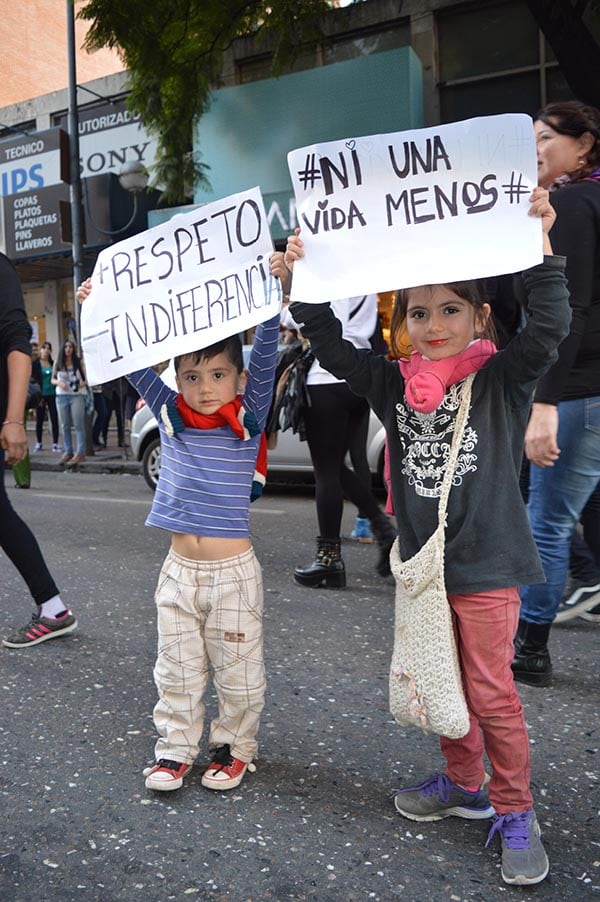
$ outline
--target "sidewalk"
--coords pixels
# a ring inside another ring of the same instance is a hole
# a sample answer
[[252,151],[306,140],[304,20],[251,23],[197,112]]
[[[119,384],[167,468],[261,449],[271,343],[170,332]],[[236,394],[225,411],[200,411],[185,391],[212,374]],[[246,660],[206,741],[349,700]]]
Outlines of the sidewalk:
[[[94,452],[75,468],[78,472],[97,473],[126,473],[141,474],[141,463],[134,459],[128,443],[128,435],[126,434],[127,447],[123,448],[118,445],[116,429],[110,429],[108,435],[108,443],[106,449]],[[65,465],[61,463],[62,453],[52,452],[52,441],[46,425],[44,429],[42,450],[34,453],[33,449],[36,442],[35,429],[34,423],[28,421],[27,426],[31,466],[31,470],[60,472],[65,470]],[[59,436],[60,443],[63,436]]]

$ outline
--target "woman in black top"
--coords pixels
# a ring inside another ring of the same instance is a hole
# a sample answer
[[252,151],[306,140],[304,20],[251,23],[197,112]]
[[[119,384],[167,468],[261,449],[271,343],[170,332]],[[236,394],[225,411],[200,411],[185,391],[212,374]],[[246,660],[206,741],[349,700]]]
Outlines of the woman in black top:
[[600,110],[575,101],[547,105],[536,117],[535,128],[538,153],[538,178],[543,187],[555,186],[550,198],[558,216],[550,236],[555,253],[564,255],[573,318],[569,334],[559,347],[559,359],[538,383],[525,443],[525,453],[532,464],[530,474],[529,518],[547,580],[544,584],[524,587],[521,592],[521,616],[513,671],[516,679],[534,685],[549,685],[551,678],[551,664],[547,646],[549,632],[565,587],[571,538],[586,504],[600,481]]

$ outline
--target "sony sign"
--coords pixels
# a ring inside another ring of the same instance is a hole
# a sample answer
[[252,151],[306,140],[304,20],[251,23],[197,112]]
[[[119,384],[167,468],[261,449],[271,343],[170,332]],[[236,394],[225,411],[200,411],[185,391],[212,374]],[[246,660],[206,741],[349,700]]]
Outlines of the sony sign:
[[[79,110],[79,136],[81,177],[85,178],[107,173],[118,175],[125,162],[141,162],[151,173],[157,151],[157,141],[146,133],[139,121],[139,117],[131,113],[127,108],[124,99]],[[66,114],[58,118],[58,124],[68,127]]]

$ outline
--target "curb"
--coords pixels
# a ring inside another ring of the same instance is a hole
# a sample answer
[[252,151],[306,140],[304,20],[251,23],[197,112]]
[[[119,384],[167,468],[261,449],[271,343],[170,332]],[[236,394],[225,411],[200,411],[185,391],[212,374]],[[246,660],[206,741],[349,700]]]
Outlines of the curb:
[[140,463],[136,461],[120,459],[95,460],[86,458],[82,463],[72,468],[68,468],[64,464],[37,460],[31,457],[31,471],[62,472],[76,472],[102,474],[117,473],[115,474],[128,473],[140,476],[142,472]]

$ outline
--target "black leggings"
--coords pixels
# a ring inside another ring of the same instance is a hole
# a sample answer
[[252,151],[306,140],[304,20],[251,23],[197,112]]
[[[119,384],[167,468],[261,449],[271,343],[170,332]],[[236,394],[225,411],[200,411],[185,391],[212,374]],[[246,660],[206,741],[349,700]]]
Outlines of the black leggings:
[[[372,519],[378,516],[381,512],[377,501],[371,492],[371,476],[368,470],[359,475],[345,465],[345,457],[353,441],[362,436],[362,442],[366,443],[370,410],[366,400],[355,395],[344,382],[307,386],[312,405],[304,411],[307,438],[314,470],[316,491],[316,502],[319,531],[322,538],[339,539],[344,495],[357,507],[362,516]],[[353,458],[359,458],[355,447]]]
[[42,443],[44,416],[46,409],[48,410],[49,418],[51,422],[53,444],[58,444],[59,431],[56,402],[55,396],[42,396],[39,404],[36,410],[36,437],[38,444]]
[[6,492],[4,476],[5,466],[5,453],[1,449],[0,454],[0,546],[19,572],[26,583],[36,604],[40,605],[60,593],[47,567],[36,539],[27,525],[18,515],[12,506]]

